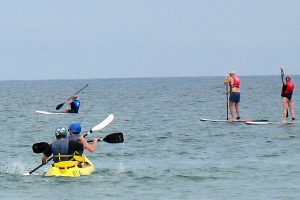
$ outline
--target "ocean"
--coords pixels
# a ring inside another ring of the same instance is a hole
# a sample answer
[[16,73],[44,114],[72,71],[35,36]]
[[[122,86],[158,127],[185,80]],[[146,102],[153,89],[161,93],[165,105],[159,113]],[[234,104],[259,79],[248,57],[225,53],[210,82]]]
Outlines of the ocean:
[[[0,199],[17,199],[28,200],[41,199],[62,200],[66,199],[115,200],[155,200],[159,199],[176,200],[182,199],[209,200],[285,200],[300,199],[300,123],[284,125],[279,124],[259,125],[248,125],[244,123],[210,122],[202,122],[199,118],[226,119],[227,96],[223,82],[224,77],[188,77],[184,78],[150,78],[116,79],[13,81],[0,81],[1,102],[0,107],[1,136],[0,145]],[[105,136],[113,132],[123,132],[125,142],[118,144],[99,143],[95,152],[86,154],[95,165],[97,171],[92,175],[78,178],[44,177],[43,174],[50,165],[49,163],[28,176],[22,175],[40,165],[42,155],[33,153],[31,148],[34,143],[44,141],[50,143],[55,140],[54,132],[56,128],[61,126],[68,127],[71,122],[80,122],[84,132],[88,131],[107,117],[111,112],[116,117],[111,124],[100,132],[94,132],[88,138]],[[241,76],[241,118],[264,119],[281,122],[282,118],[282,109],[280,93],[281,87],[281,76]],[[34,110],[55,111],[56,106],[61,103],[86,84],[90,85],[78,94],[81,104],[79,114],[57,115],[42,115]],[[300,108],[299,91],[297,87],[294,93],[296,119],[300,119],[298,112]],[[300,86],[300,76],[293,76],[293,81]]]

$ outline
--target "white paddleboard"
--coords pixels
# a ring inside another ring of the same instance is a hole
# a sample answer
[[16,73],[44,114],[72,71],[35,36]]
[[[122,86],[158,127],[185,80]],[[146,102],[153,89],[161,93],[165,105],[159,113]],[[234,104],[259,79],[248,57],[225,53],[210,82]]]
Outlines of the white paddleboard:
[[200,117],[200,121],[214,122],[229,122],[229,120],[213,119],[201,118]]
[[285,123],[279,122],[260,122],[256,121],[258,122],[252,121],[248,121],[250,122],[245,122],[246,124],[251,125],[263,125],[274,124],[281,125],[290,124],[294,124],[300,121],[290,122]]
[[35,112],[42,114],[51,115],[60,115],[69,114],[71,113],[63,112],[54,112],[42,111],[36,110]]
[[215,122],[231,122],[229,123],[234,122],[244,122],[242,123],[249,122],[263,122],[263,123],[267,122],[267,120],[263,120],[247,119],[243,119],[231,121],[231,120],[216,119],[200,118],[200,121]]

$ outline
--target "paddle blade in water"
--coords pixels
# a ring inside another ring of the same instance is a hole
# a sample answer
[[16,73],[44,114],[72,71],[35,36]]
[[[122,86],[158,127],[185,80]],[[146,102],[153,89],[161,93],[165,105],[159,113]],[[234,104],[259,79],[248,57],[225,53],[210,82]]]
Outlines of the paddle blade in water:
[[48,143],[44,142],[41,142],[33,144],[32,149],[34,153],[40,153],[44,152],[44,150],[50,145]]
[[122,143],[124,141],[123,134],[120,132],[115,132],[117,133],[112,133],[106,136],[103,140],[104,141],[108,143]]

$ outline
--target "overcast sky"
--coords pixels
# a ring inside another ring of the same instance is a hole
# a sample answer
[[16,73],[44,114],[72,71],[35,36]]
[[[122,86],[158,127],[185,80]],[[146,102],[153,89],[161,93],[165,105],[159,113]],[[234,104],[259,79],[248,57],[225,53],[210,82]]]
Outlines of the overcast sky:
[[284,63],[286,74],[300,74],[300,0],[294,0],[123,0],[0,0],[0,66],[1,70],[0,80],[71,79],[150,77],[214,76],[225,76],[229,71],[234,70],[240,75],[280,75],[280,65]]

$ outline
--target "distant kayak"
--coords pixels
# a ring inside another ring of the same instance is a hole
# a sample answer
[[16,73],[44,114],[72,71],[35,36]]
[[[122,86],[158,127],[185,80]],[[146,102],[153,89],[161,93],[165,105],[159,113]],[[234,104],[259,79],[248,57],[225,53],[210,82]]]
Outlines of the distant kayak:
[[95,168],[91,161],[85,156],[74,156],[75,158],[75,160],[69,161],[63,161],[56,163],[55,163],[50,167],[48,169],[45,175],[46,176],[53,176],[72,177],[77,177],[84,176],[92,174],[95,170]]
[[68,114],[72,114],[74,113],[62,112],[51,112],[45,111],[35,110],[35,112],[42,114],[51,115],[55,115]]

